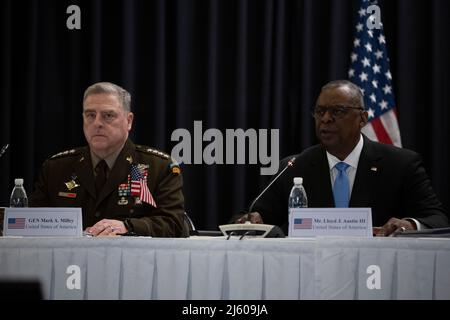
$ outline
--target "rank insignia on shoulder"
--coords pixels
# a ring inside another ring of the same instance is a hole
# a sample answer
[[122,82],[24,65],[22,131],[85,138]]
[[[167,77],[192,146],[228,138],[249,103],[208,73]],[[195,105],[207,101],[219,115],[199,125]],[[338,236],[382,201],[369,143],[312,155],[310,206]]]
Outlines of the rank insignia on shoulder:
[[138,150],[146,153],[155,155],[160,157],[164,159],[169,159],[170,156],[166,153],[163,152],[156,149],[155,149],[140,145],[138,145],[136,146]]
[[54,155],[51,157],[52,159],[55,158],[68,155],[73,154],[76,152],[76,149],[70,149],[72,150],[67,150]]

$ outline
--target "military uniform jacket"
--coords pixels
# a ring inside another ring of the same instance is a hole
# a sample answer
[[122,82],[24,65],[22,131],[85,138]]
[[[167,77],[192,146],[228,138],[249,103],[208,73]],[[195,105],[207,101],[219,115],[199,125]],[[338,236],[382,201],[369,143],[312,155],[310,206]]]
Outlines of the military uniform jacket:
[[[184,199],[182,191],[182,178],[179,166],[166,154],[156,150],[133,144],[129,139],[119,154],[114,165],[102,190],[97,198],[95,188],[95,181],[90,151],[88,146],[60,153],[45,161],[33,193],[30,198],[30,205],[37,207],[81,207],[83,215],[83,228],[91,226],[102,219],[111,219],[124,220],[129,218],[137,234],[158,237],[177,237],[185,235],[184,220]],[[130,178],[132,166],[141,168],[147,177],[147,186],[156,203],[156,207],[142,201],[131,195],[130,188],[131,183]]]

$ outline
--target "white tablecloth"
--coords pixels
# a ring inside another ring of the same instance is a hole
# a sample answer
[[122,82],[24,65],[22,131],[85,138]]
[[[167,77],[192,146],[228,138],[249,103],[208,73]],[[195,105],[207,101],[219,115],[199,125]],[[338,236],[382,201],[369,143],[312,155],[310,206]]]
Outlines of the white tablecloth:
[[[353,238],[319,238],[315,240],[299,239],[267,239],[227,240],[220,238],[170,239],[116,237],[112,238],[0,238],[0,280],[39,280],[42,285],[44,298],[49,299],[373,299],[450,299],[450,239],[375,238],[371,239]],[[78,283],[80,288],[74,288],[73,283]]]

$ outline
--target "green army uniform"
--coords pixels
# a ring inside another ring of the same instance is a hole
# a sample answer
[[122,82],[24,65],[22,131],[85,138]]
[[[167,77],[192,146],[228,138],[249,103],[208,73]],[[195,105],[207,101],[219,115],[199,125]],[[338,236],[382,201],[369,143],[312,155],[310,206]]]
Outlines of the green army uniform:
[[[143,146],[135,145],[128,139],[119,154],[104,186],[97,198],[95,187],[95,180],[89,146],[74,149],[60,153],[45,161],[34,191],[30,198],[30,205],[36,207],[81,207],[83,214],[83,229],[92,226],[97,222],[103,219],[113,219],[126,221],[126,226],[139,235],[158,237],[176,237],[187,236],[184,221],[184,199],[182,191],[183,182],[179,166],[165,153]],[[140,168],[140,173],[145,173],[148,188],[156,204],[156,208],[142,200],[131,192],[131,168]]]

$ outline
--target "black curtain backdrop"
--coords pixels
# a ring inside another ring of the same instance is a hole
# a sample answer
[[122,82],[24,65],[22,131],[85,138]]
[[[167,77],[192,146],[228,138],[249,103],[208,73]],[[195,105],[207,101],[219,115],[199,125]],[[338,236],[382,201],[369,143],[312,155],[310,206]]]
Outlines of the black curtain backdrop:
[[[109,81],[119,84],[131,92],[135,122],[131,136],[134,141],[170,152],[177,142],[171,142],[171,133],[178,128],[187,128],[194,139],[194,121],[202,121],[203,129],[216,128],[225,134],[225,129],[280,129],[280,158],[297,153],[316,142],[313,129],[313,120],[309,113],[322,85],[331,80],[347,77],[358,1],[332,0],[233,0],[75,1],[22,1],[2,0],[0,4],[1,74],[0,97],[1,101],[0,144],[10,143],[10,148],[0,161],[0,205],[8,205],[14,177],[24,177],[27,191],[31,192],[42,162],[55,153],[85,144],[81,114],[83,90],[96,81]],[[391,64],[403,146],[421,153],[439,198],[448,206],[450,173],[449,168],[449,57],[450,1],[401,0],[397,1],[379,1]],[[214,229],[228,220],[231,215],[246,207],[259,192],[269,177],[260,175],[260,165],[182,165],[185,185],[186,208],[199,229]],[[77,4],[81,10],[81,30],[66,29],[67,6]]]

